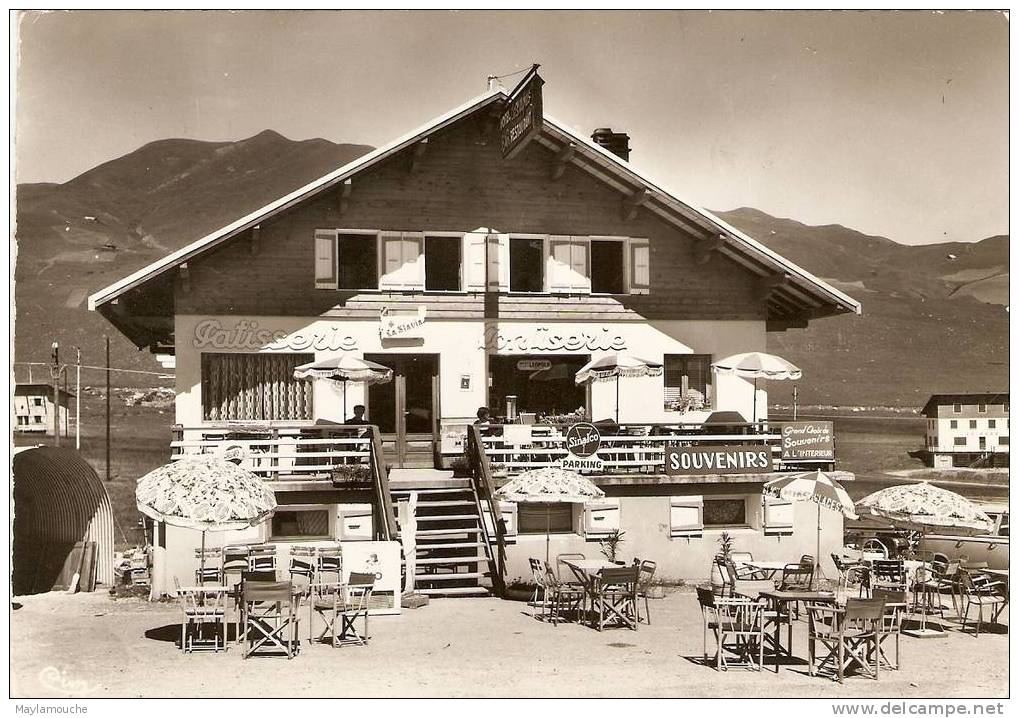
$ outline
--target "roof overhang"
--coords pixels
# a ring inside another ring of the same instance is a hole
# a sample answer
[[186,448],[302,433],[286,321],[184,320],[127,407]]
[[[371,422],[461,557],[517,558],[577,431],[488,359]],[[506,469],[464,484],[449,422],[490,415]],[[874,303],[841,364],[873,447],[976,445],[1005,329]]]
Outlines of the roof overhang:
[[[640,196],[640,206],[696,238],[707,252],[715,252],[743,266],[760,277],[763,298],[768,308],[769,328],[804,327],[809,319],[844,313],[861,313],[861,304],[711,213],[682,198],[675,192],[573,130],[566,124],[545,115],[542,130],[535,141],[550,151],[558,153],[572,145],[567,161],[613,187],[624,196]],[[338,185],[476,111],[506,98],[506,92],[499,87],[483,94],[372,152],[365,155],[141,269],[88,297],[88,309],[100,311],[120,327],[128,318],[118,323],[116,315],[125,313],[108,311],[118,298],[322,191]]]

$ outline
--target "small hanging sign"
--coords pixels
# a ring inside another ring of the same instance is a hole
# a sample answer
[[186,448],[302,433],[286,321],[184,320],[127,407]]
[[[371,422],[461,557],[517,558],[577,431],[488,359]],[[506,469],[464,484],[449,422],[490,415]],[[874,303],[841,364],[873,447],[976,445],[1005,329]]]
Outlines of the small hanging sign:
[[543,79],[537,74],[538,64],[535,63],[509,95],[505,109],[500,119],[500,142],[503,159],[510,159],[522,150],[541,130],[543,120],[542,99],[542,91]]

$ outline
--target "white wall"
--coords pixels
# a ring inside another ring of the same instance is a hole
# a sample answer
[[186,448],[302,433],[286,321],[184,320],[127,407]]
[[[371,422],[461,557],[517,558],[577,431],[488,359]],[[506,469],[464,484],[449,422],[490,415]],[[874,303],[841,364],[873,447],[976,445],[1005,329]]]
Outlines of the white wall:
[[[976,452],[981,450],[979,446],[979,437],[986,437],[986,450],[1002,453],[1009,453],[1009,444],[998,444],[998,437],[1009,437],[1009,421],[1007,417],[973,417],[965,417],[928,419],[928,434],[934,433],[935,442],[932,450],[948,452]],[[965,445],[956,446],[954,441],[957,436],[965,439]],[[995,428],[989,428],[988,421],[995,421]],[[957,421],[957,428],[951,428],[951,421]],[[970,421],[976,421],[976,428],[970,428]],[[933,432],[929,426],[934,423]]]
[[[695,353],[710,354],[714,360],[739,352],[765,350],[766,337],[764,321],[726,321],[596,322],[498,322],[486,341],[484,321],[455,321],[428,319],[420,329],[421,339],[382,342],[377,320],[346,320],[323,318],[176,315],[176,421],[189,427],[202,424],[200,385],[201,352],[300,351],[314,353],[316,361],[347,352],[359,357],[367,353],[439,354],[441,415],[448,422],[472,420],[478,407],[487,403],[487,352],[503,355],[579,354],[595,357],[612,352],[612,340],[627,353],[660,362],[665,354]],[[701,421],[707,412],[695,412],[685,415],[664,409],[664,376],[620,380],[620,420],[632,422]],[[754,414],[753,383],[735,376],[713,376],[713,410],[737,410],[749,420]],[[342,390],[329,381],[314,382],[314,417],[342,422]],[[599,382],[592,387],[592,415],[596,419],[616,416],[616,390],[614,382]],[[562,337],[596,338],[589,346],[580,341],[550,350],[543,342],[551,333]],[[347,409],[364,402],[363,386],[352,382],[347,389]],[[767,388],[762,381],[757,396],[757,418],[767,418]],[[461,376],[470,376],[470,390],[461,390]],[[220,331],[207,332],[210,320],[218,323]],[[207,327],[196,335],[196,327]],[[266,332],[260,337],[253,332]]]

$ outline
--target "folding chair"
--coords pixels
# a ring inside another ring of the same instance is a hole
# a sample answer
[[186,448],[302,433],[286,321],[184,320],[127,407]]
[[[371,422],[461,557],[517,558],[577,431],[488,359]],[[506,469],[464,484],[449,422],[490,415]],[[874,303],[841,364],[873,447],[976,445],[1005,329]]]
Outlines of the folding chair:
[[639,566],[618,568],[602,568],[594,578],[591,594],[592,607],[598,616],[598,631],[603,630],[606,624],[623,626],[637,631],[637,613],[636,590],[639,573]]
[[275,572],[277,567],[276,558],[276,546],[271,544],[250,545],[248,553],[248,570],[254,572],[266,572],[270,571]]
[[306,584],[310,584],[314,575],[316,560],[316,547],[300,546],[295,545],[290,547],[289,575],[291,581],[297,580]]
[[342,570],[342,552],[339,546],[320,547],[316,553],[315,568],[317,576],[326,576],[334,578],[336,583],[341,580]]
[[[763,667],[764,645],[764,602],[742,597],[719,597],[714,595],[710,589],[698,587],[697,591],[704,625],[704,661],[708,662],[707,643],[707,634],[709,630],[714,633],[716,644],[715,665],[717,671],[726,670],[730,667],[745,667],[760,671]],[[732,662],[733,658],[742,662]],[[726,656],[727,652],[731,654],[731,658]]]
[[[375,574],[351,572],[347,583],[330,583],[316,582],[311,585],[311,594],[309,600],[311,616],[319,615],[323,622],[323,626],[317,637],[311,624],[309,642],[325,642],[328,635],[329,643],[334,647],[349,644],[365,645],[368,638],[368,612],[375,579]],[[356,622],[358,618],[362,618],[364,625],[363,633],[357,631]]]
[[[174,579],[177,594],[182,613],[181,636],[180,648],[184,653],[191,653],[197,650],[211,650],[217,653],[220,649],[227,650],[226,622],[226,591],[221,587],[181,587],[175,577]],[[212,639],[203,636],[206,626],[212,626]]]
[[[531,605],[538,609],[540,604],[540,613],[544,617],[545,607],[548,599],[546,585],[547,575],[541,560],[533,557],[528,559],[529,567],[532,573],[532,579],[535,585],[530,601]],[[539,605],[539,597],[541,602]]]
[[545,599],[548,604],[548,616],[555,626],[562,617],[564,606],[577,615],[584,603],[586,591],[583,586],[564,582],[555,574],[549,562],[544,562],[545,578],[544,588],[545,594]]
[[[657,566],[656,562],[649,560],[642,560],[639,565],[639,572],[637,589],[638,609],[639,611],[639,601],[643,600],[644,608],[644,620],[651,625],[648,599],[648,593],[655,575]],[[640,616],[638,611],[638,623],[640,620]]]
[[245,581],[242,586],[243,600],[245,607],[245,642],[244,659],[256,653],[277,653],[282,650],[289,661],[299,649],[298,639],[298,617],[300,594],[294,592],[292,583],[288,581],[277,582]]
[[[876,589],[873,598],[884,600],[884,611],[877,641],[877,649],[883,666],[893,670],[898,670],[901,664],[900,659],[900,639],[903,620],[908,608],[908,600],[906,592]],[[895,661],[890,660],[885,649],[885,643],[890,641],[894,643]]]
[[[879,646],[879,636],[883,630],[884,612],[884,598],[869,599],[849,598],[844,609],[828,605],[807,604],[809,625],[808,636],[809,674],[814,677],[826,664],[833,663],[837,681],[842,683],[847,669],[856,663],[863,673],[877,680],[881,662]],[[816,661],[818,643],[822,644],[829,652],[820,662]]]
[[207,584],[220,584],[222,581],[222,572],[221,568],[222,556],[222,549],[218,548],[207,548],[203,550],[200,548],[195,549],[195,558],[199,565],[195,572],[195,581],[200,586]]

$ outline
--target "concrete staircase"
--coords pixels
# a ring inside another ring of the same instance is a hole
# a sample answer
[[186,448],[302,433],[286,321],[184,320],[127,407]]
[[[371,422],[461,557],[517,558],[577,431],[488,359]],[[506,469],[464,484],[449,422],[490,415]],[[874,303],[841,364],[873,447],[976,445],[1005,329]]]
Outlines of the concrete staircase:
[[485,540],[481,506],[470,478],[454,478],[451,472],[432,469],[392,469],[389,474],[390,488],[394,504],[407,499],[412,492],[417,493],[415,579],[415,591],[430,596],[490,596],[490,558]]

